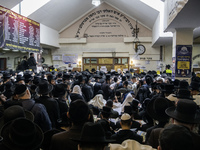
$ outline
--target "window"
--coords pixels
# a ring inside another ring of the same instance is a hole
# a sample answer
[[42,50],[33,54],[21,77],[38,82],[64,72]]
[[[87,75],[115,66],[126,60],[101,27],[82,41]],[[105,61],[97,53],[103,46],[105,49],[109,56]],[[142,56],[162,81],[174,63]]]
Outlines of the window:
[[91,64],[97,64],[97,58],[91,58]]
[[84,58],[84,64],[90,64],[90,58]]
[[126,58],[122,58],[122,64],[127,64],[128,63],[128,59]]

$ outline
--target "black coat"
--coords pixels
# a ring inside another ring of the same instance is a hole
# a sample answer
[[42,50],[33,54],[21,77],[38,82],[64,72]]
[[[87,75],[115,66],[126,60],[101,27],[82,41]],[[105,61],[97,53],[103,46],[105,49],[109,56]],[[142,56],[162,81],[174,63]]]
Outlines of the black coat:
[[74,126],[68,131],[61,132],[57,134],[55,134],[53,135],[51,143],[50,150],[78,150],[78,142],[77,142],[71,139],[79,139],[81,135],[82,126]]
[[58,103],[60,111],[60,116],[63,114],[68,112],[68,106],[65,100],[60,98],[56,99],[55,99]]
[[82,93],[85,100],[85,101],[89,102],[92,98],[93,97],[93,93],[92,89],[89,85],[85,84],[84,84],[80,87],[82,87],[81,90],[82,88]]
[[37,64],[35,58],[33,57],[31,57],[27,60],[29,67],[34,66],[35,68]]
[[28,62],[25,60],[23,60],[20,65],[21,68],[19,69],[23,71],[29,68]]
[[109,84],[105,83],[102,85],[102,89],[104,94],[104,99],[107,100],[111,97],[113,96],[113,92],[112,89],[111,89]]
[[51,98],[47,96],[43,96],[39,97],[36,101],[38,103],[39,103],[43,104],[46,108],[47,112],[52,123],[52,127],[54,128],[58,127],[57,121],[60,117],[60,111],[58,103],[56,100]]
[[101,90],[102,90],[102,86],[101,83],[96,82],[94,86],[94,97],[100,89]]
[[[161,130],[165,128],[158,128],[153,130],[152,131],[148,140],[146,144],[147,144],[153,147],[153,148],[157,148],[158,144],[159,145],[158,141]],[[194,145],[194,150],[196,150],[200,148],[200,141],[199,143],[200,139],[200,135],[190,131],[190,133],[191,133]]]
[[112,128],[110,124],[107,120],[103,119],[99,120],[98,123],[100,123],[102,126],[105,132],[106,138],[106,139],[110,139],[111,135],[114,134],[114,130]]
[[139,135],[134,131],[128,130],[120,130],[120,131],[111,136],[111,140],[112,139],[116,140],[116,143],[120,144],[125,140],[129,139],[139,141],[137,142],[142,143],[143,139],[143,137]]

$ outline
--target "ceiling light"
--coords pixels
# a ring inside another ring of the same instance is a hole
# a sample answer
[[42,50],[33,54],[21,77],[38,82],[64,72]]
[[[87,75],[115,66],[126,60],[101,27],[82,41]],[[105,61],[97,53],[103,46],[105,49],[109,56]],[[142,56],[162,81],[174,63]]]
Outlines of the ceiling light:
[[19,50],[15,49],[11,50],[14,52],[19,52]]
[[99,6],[101,4],[101,0],[92,0],[92,4],[96,6]]
[[21,53],[27,53],[27,51],[21,51]]
[[3,48],[3,50],[8,51],[11,49],[5,48]]

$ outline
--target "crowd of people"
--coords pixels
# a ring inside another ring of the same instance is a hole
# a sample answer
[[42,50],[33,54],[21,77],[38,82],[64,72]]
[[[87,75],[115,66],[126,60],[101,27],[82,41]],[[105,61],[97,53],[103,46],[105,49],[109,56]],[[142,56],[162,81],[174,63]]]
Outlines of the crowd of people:
[[68,70],[69,71],[56,71],[48,72],[42,71],[38,73],[34,72],[35,67],[32,67],[33,71],[0,71],[0,150],[37,150],[41,149],[46,150],[101,150],[106,149],[115,150],[128,149],[133,150],[137,149],[182,150],[200,149],[200,134],[199,130],[200,116],[200,91],[199,93],[200,78],[194,73],[190,81],[175,79],[173,82],[168,72],[158,75],[156,71],[149,71],[145,73],[137,74],[132,70],[124,72],[109,72],[105,73],[94,69],[80,72]]

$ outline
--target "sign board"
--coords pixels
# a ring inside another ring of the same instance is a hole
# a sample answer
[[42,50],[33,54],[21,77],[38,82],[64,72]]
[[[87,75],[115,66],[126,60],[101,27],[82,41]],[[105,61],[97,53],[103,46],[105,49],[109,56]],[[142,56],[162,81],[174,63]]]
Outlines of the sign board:
[[17,50],[30,52],[39,53],[40,49],[40,23],[39,23],[28,18],[18,14],[13,11],[2,6],[0,6],[0,46],[1,48],[5,48]]
[[190,45],[177,45],[176,48],[176,61],[175,76],[178,77],[184,77],[188,78],[191,77],[191,72],[192,56],[192,46]]
[[197,64],[193,64],[193,68],[199,68],[199,65]]
[[63,59],[63,63],[66,64],[77,64],[78,62],[78,54],[63,54],[62,59]]
[[158,60],[156,61],[160,60],[160,55],[159,54],[155,55],[157,54],[153,55],[149,54],[150,55],[145,54],[147,55],[139,55],[141,56],[137,55],[134,55],[133,58],[135,60],[143,60],[145,61]]
[[57,55],[52,56],[53,58],[53,60],[62,60],[61,56]]

